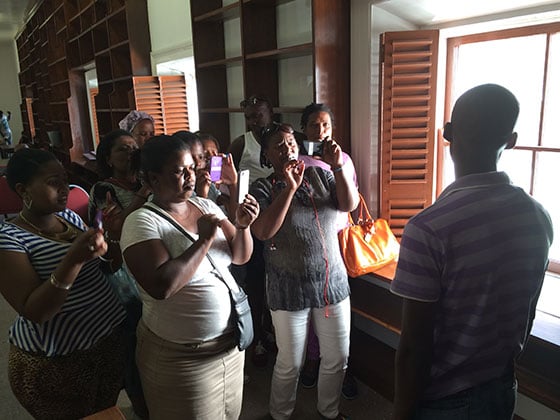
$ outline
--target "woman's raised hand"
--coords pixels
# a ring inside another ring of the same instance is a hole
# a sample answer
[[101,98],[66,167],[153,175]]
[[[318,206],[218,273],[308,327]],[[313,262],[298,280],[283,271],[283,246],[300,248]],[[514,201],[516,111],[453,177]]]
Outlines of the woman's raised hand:
[[212,181],[211,181],[208,169],[205,168],[201,169],[196,169],[196,178],[195,189],[196,195],[203,198],[207,198],[209,192],[210,186]]
[[328,164],[332,167],[339,167],[343,165],[343,156],[341,147],[332,139],[327,139],[323,141],[323,152],[321,157],[324,162]]
[[83,263],[103,255],[107,253],[108,246],[104,238],[102,229],[97,229],[91,228],[80,234],[73,242],[68,252],[69,258],[70,256],[75,263]]
[[237,206],[236,213],[235,226],[240,229],[244,229],[248,227],[255,221],[259,214],[259,205],[256,199],[251,195],[247,194],[244,199],[242,203]]
[[300,160],[289,160],[284,166],[284,173],[286,182],[289,189],[296,190],[300,186],[303,180],[303,176],[305,168],[304,162]]
[[215,237],[217,230],[220,225],[221,221],[216,215],[212,214],[203,214],[197,221],[198,232],[200,239],[207,240],[211,240]]
[[225,185],[233,185],[237,184],[238,179],[238,175],[236,169],[234,165],[233,160],[231,153],[223,155],[221,179],[215,183],[217,184],[222,183]]

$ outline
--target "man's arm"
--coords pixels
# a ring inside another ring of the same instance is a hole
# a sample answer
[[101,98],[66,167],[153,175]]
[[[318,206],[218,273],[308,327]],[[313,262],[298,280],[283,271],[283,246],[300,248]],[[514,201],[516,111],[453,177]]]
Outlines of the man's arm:
[[437,306],[437,302],[422,302],[404,298],[402,313],[402,330],[400,340],[395,359],[395,391],[393,420],[402,420],[411,418],[415,408],[420,399],[429,379],[432,355],[434,319]]
[[236,169],[239,171],[239,165],[242,154],[243,153],[245,140],[244,139],[244,135],[242,135],[233,140],[229,147],[227,152],[231,154],[233,159],[233,163],[234,163]]

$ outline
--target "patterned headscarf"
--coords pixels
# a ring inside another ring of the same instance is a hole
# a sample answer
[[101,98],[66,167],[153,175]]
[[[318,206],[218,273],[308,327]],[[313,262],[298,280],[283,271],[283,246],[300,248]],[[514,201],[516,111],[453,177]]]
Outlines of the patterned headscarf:
[[141,111],[133,110],[128,113],[126,117],[119,122],[119,128],[128,132],[132,132],[137,124],[143,120],[147,119],[154,123],[153,117],[145,112]]

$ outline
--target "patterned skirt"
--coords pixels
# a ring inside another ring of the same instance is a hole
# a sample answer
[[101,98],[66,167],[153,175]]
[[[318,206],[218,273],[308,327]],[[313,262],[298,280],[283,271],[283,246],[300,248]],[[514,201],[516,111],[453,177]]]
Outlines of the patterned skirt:
[[123,385],[125,352],[124,337],[120,327],[88,350],[78,350],[68,355],[49,357],[24,351],[12,345],[10,346],[8,366],[9,379],[12,391],[22,406],[36,419],[78,419],[115,405]]

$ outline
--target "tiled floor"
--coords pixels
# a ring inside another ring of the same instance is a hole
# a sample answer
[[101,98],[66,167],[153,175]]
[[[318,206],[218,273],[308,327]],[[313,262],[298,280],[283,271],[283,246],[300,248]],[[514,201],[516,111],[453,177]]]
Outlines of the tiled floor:
[[[19,404],[12,394],[9,385],[7,375],[7,360],[6,356],[8,351],[7,331],[15,315],[4,299],[0,297],[0,397],[0,419],[28,420],[32,418]],[[246,366],[246,372],[250,378],[244,389],[244,399],[241,420],[260,420],[268,419],[268,403],[272,365],[270,360],[267,368],[258,370],[249,361]],[[382,420],[390,418],[392,404],[361,383],[358,383],[359,395],[357,399],[350,401],[341,399],[340,411],[350,416],[352,420]],[[319,419],[316,409],[316,389],[304,389],[300,387],[295,411],[292,417],[293,420]],[[124,391],[119,399],[118,404],[128,420],[136,420]]]

